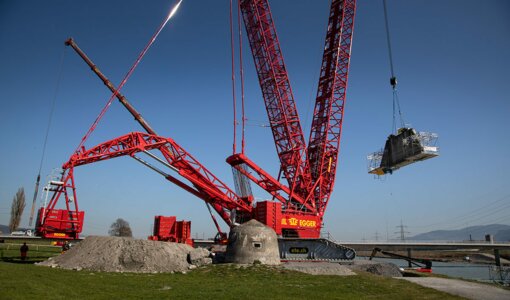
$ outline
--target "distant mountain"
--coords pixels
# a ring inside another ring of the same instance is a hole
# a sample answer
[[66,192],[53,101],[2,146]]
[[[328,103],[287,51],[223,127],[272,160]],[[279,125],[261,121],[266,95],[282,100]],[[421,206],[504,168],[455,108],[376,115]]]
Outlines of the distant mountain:
[[510,241],[510,229],[506,229],[508,230],[502,230],[498,231],[495,235],[495,240],[498,241]]
[[0,232],[3,234],[10,234],[10,231],[8,226],[6,225],[1,225],[0,223]]
[[470,238],[473,240],[485,240],[485,235],[490,234],[494,235],[494,241],[510,241],[510,225],[494,224],[490,224],[492,225],[476,226],[466,227],[466,228],[455,230],[438,230],[420,234],[407,238],[410,240],[420,240],[424,241],[428,240],[451,241],[459,241],[470,240]]

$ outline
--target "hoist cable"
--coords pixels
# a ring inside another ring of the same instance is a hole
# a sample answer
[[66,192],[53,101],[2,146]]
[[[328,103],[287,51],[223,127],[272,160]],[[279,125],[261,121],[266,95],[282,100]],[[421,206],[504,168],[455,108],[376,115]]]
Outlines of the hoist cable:
[[394,70],[393,57],[391,45],[391,42],[389,26],[386,0],[383,0],[383,6],[385,23],[386,37],[387,42],[389,59],[391,75],[390,82],[391,87],[392,85],[392,92],[393,96],[392,101],[392,111],[393,115],[392,122],[392,132],[396,133],[397,130],[396,125],[397,112],[398,112],[398,116],[400,120],[400,126],[405,128],[405,123],[401,109],[396,86],[397,85],[397,81]]
[[390,38],[390,34],[388,20],[387,9],[386,4],[386,0],[383,0],[384,13],[385,21],[385,25],[387,42],[388,48],[389,58],[391,73],[392,78],[395,78],[394,71],[393,62],[391,45]]
[[234,38],[233,15],[233,0],[230,0],[230,10],[229,14],[230,34],[231,58],[231,79],[232,89],[233,111],[233,154],[237,153],[236,152],[236,138],[237,132],[236,134],[237,120],[237,104],[235,86],[236,86],[235,81],[235,59]]
[[405,123],[401,109],[400,104],[400,102],[398,96],[397,90],[395,89],[393,94],[394,96],[394,101],[396,104],[396,109],[397,109],[400,120],[400,124],[401,128],[405,127]]
[[395,133],[396,133],[396,120],[395,109],[396,111],[395,105],[396,107],[395,98],[396,94],[394,88],[393,92],[392,105],[393,118],[392,119],[392,132]]
[[43,145],[43,149],[39,166],[38,173],[39,175],[41,172],[44,159],[47,143],[48,138],[51,125],[55,107],[57,97],[60,86],[63,70],[64,61],[66,52],[64,47],[61,55],[60,64],[57,79],[57,83],[55,89],[54,94],[51,105],[50,112],[46,129],[44,141]]
[[240,0],[238,0],[237,11],[237,17],[239,38],[239,66],[240,72],[241,88],[242,118],[242,147],[241,151],[244,155],[245,143],[245,127],[246,123],[245,110],[245,105],[244,82],[244,72],[243,63],[242,46],[242,42],[241,9]]
[[50,111],[45,134],[40,162],[34,192],[33,199],[29,221],[29,227],[33,226],[32,225],[34,213],[35,205],[37,198],[40,181],[40,176],[45,156],[48,138],[54,112],[55,108],[55,104],[60,86],[63,70],[64,61],[66,50],[65,52],[65,48],[63,48],[60,60],[57,78],[55,89],[50,108]]

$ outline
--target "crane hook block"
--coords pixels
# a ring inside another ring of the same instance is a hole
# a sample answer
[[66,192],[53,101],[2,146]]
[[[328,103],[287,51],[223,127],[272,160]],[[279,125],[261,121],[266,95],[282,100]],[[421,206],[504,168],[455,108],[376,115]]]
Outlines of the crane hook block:
[[393,88],[395,88],[397,84],[397,81],[396,76],[395,78],[394,76],[390,78],[390,83]]

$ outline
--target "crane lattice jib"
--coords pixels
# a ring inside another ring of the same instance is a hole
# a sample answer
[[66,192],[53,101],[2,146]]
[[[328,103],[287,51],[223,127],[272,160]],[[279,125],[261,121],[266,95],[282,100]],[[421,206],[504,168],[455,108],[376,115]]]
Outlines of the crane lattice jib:
[[[172,176],[165,178],[168,180],[198,197],[211,204],[215,211],[230,225],[229,213],[224,211],[227,208],[223,208],[214,199],[218,197],[211,197],[210,193],[199,192],[196,190],[212,190],[224,194],[218,198],[227,198],[235,202],[239,202],[240,197],[236,194],[195,159],[188,154],[184,149],[173,141],[173,148],[168,148],[164,147],[159,150],[167,160],[171,160],[170,150],[173,149],[182,156],[187,158],[188,164],[179,172],[184,172],[187,174],[195,174],[195,176],[187,176],[195,178],[192,182],[196,189],[193,188]],[[67,39],[66,45],[71,46],[91,69],[102,81],[110,90],[112,93],[116,91],[115,87],[111,82],[99,69],[92,61],[78,46],[73,39]],[[121,104],[130,112],[135,119],[150,135],[157,136],[155,132],[147,122],[141,115],[121,93],[117,92],[116,96]],[[248,206],[251,204],[249,200],[242,199]],[[89,163],[93,162],[93,157],[86,162]],[[120,156],[125,154],[116,153]],[[92,149],[88,152],[93,153]],[[197,178],[203,179],[198,181]],[[113,141],[119,140],[115,138]],[[186,168],[189,171],[185,172]],[[199,186],[197,182],[201,183]],[[209,186],[212,188],[207,188]]]
[[137,153],[152,150],[159,150],[165,158],[169,165],[177,170],[179,175],[190,181],[196,189],[186,185],[182,182],[175,182],[179,180],[169,175],[167,179],[175,183],[196,195],[212,205],[213,207],[227,224],[231,225],[230,215],[224,209],[231,210],[235,209],[247,212],[250,212],[252,208],[249,201],[238,196],[187,152],[174,141],[171,139],[145,133],[133,132],[100,144],[87,150],[83,149],[73,155],[69,161],[63,165],[63,169],[71,169],[77,166],[96,162],[121,156],[133,156]]
[[306,146],[295,103],[275,28],[267,0],[241,0],[241,9],[245,26],[260,84],[273,136],[283,172],[291,190],[302,190],[302,181],[306,182],[308,175],[306,160]]
[[313,198],[320,215],[323,215],[333,189],[339,152],[343,118],[351,48],[356,0],[332,0],[327,33],[315,106],[308,148],[308,158],[312,180],[317,185],[309,192],[313,194]]

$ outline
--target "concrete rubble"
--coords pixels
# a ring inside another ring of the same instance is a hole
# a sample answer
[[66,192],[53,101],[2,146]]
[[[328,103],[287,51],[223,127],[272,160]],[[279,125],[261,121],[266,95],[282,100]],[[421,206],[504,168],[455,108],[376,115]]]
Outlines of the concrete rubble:
[[366,260],[356,260],[346,266],[354,272],[359,271],[367,272],[372,274],[377,275],[388,277],[402,277],[402,273],[397,265],[392,263],[378,262]]

